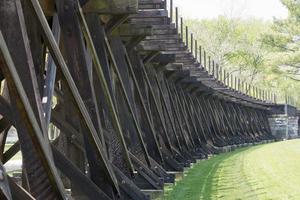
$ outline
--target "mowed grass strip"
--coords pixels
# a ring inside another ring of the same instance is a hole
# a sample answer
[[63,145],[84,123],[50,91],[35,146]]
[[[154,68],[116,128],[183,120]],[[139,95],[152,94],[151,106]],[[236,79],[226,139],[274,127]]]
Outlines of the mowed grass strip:
[[288,199],[295,200],[300,200],[300,139],[291,140],[238,149],[232,152],[218,155],[196,164],[185,174],[184,178],[166,192],[162,199],[169,200],[223,200],[235,200],[239,199],[244,200],[284,200]]

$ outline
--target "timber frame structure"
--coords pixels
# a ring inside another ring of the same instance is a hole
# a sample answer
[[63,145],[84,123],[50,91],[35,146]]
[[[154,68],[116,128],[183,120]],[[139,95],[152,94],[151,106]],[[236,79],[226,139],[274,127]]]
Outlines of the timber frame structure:
[[[180,172],[197,160],[219,152],[226,146],[236,147],[251,143],[273,139],[268,122],[268,115],[276,100],[274,95],[267,91],[260,90],[233,77],[219,67],[203,50],[183,26],[183,20],[178,18],[178,11],[176,7],[174,20],[172,0],[169,13],[166,1],[160,0],[0,0],[0,77],[1,85],[0,108],[0,177],[1,199],[111,199],[130,199],[137,200],[150,199],[145,190],[162,190],[165,183],[174,183],[174,172]],[[22,180],[19,184],[5,172],[3,165],[7,162],[20,150],[22,154]],[[4,151],[8,130],[13,126],[17,130],[19,141]],[[50,139],[48,133],[52,126],[59,129],[59,134]]]

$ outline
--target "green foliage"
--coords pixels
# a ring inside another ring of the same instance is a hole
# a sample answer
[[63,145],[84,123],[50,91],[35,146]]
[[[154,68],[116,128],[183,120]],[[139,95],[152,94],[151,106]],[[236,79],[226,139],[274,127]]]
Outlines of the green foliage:
[[229,18],[221,16],[216,19],[204,20],[186,20],[185,25],[189,26],[195,37],[202,46],[215,61],[228,71],[245,81],[260,88],[272,90],[276,93],[279,100],[283,101],[286,95],[293,97],[300,102],[300,92],[295,92],[300,90],[300,1],[290,0],[282,0],[282,3],[289,9],[289,15],[287,19],[275,19],[272,21],[264,21],[252,18],[248,19]]
[[300,93],[295,91],[299,91],[300,87],[300,24],[300,2],[293,0],[282,0],[282,2],[287,8],[289,12],[288,18],[279,20],[274,20],[272,26],[272,30],[268,33],[262,35],[261,40],[264,47],[268,52],[269,65],[271,66],[274,71],[270,71],[275,74],[275,77],[278,83],[279,81],[278,88],[281,93],[295,96],[298,100],[299,104]]
[[227,70],[231,71],[236,75],[247,81],[257,84],[255,78],[259,73],[264,71],[265,59],[265,52],[261,47],[261,43],[259,39],[260,34],[266,33],[270,27],[270,23],[255,19],[244,20],[234,19],[229,19],[221,15],[218,19],[208,20],[188,20],[187,25],[191,27],[197,38],[210,55],[223,67]]

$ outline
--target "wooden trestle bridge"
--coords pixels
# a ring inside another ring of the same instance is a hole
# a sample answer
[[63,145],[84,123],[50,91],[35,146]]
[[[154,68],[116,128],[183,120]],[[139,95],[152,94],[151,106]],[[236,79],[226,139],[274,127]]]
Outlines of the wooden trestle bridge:
[[[218,153],[225,146],[240,146],[273,138],[268,123],[268,116],[276,101],[275,95],[252,86],[227,73],[211,59],[193,38],[179,17],[177,8],[173,11],[172,2],[168,3],[162,0],[0,0],[0,77],[1,85],[0,108],[0,177],[1,199],[120,199],[149,200],[146,190],[162,190],[165,183],[174,183],[174,172],[180,172],[198,159],[206,158],[210,154]],[[22,154],[22,175],[19,181],[7,174],[3,166],[20,150]],[[8,131],[12,126],[16,128],[19,140],[5,152],[4,148]],[[50,139],[49,132],[54,126],[60,132]]]

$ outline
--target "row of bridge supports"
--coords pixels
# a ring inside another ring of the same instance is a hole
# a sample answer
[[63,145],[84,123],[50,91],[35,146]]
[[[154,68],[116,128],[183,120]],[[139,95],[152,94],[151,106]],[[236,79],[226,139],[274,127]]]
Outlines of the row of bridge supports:
[[[273,139],[268,122],[268,115],[273,104],[245,94],[235,88],[231,88],[207,71],[208,67],[199,61],[183,42],[176,26],[171,21],[166,10],[166,2],[159,0],[99,1],[69,0],[5,0],[0,2],[0,70],[1,85],[0,108],[0,155],[2,175],[0,177],[1,199],[133,199],[137,200],[149,199],[144,190],[162,190],[165,183],[174,183],[174,174],[169,172],[181,172],[198,159],[203,159],[212,154],[219,153],[222,147]],[[22,180],[18,182],[5,173],[3,166],[20,150],[22,154]],[[7,134],[12,126],[16,127],[19,140],[9,150],[4,151]],[[60,132],[53,138],[49,139],[48,134],[49,127],[56,127]]]

